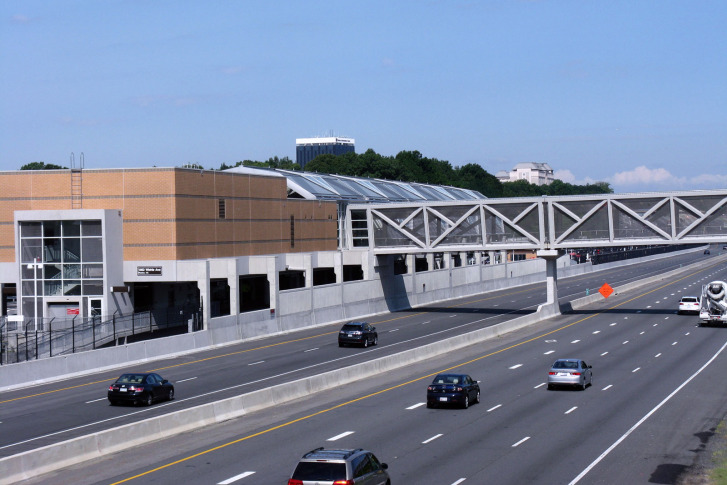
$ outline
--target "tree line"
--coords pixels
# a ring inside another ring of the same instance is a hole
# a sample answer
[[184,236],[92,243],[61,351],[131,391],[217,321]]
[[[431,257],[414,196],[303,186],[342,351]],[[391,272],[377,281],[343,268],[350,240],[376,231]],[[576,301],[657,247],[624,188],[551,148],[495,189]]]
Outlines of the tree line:
[[[306,165],[305,171],[349,176],[443,185],[475,190],[489,198],[510,197],[521,197],[565,195],[583,195],[613,193],[612,189],[608,183],[604,182],[582,185],[576,185],[557,180],[548,185],[536,185],[524,180],[509,182],[503,182],[476,163],[469,163],[455,168],[448,161],[425,157],[418,151],[402,151],[394,156],[383,156],[370,149],[363,153],[350,152],[339,156],[328,154],[318,156]],[[264,161],[242,160],[233,165],[221,164],[219,171],[240,166],[294,170],[301,170],[300,166],[287,157],[280,158],[276,156]],[[41,162],[33,162],[22,167],[21,170],[57,169],[62,167]],[[200,169],[204,168],[196,163],[183,165]]]

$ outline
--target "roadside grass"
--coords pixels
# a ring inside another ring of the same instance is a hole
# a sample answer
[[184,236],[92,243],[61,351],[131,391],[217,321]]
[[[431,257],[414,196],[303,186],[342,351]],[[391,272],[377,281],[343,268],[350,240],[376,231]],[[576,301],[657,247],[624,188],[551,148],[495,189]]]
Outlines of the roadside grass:
[[713,452],[712,459],[715,466],[709,473],[710,483],[717,485],[727,485],[727,422],[721,421],[717,428],[715,437],[717,441],[716,451]]

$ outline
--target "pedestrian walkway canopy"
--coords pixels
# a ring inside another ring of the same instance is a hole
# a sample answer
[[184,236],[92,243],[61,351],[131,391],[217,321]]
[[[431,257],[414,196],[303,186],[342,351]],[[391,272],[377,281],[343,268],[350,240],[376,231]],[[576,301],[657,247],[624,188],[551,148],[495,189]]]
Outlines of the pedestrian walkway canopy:
[[592,247],[727,242],[727,189],[722,190],[576,196],[553,196],[442,202],[432,201],[390,204],[348,204],[347,209],[347,249],[368,248],[377,254],[400,253],[520,249],[545,250]]

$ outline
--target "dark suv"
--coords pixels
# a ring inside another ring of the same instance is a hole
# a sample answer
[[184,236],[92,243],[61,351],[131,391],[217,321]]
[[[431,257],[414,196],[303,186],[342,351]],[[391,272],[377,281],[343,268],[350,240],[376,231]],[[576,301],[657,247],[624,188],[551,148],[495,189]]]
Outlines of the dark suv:
[[339,332],[338,337],[338,343],[340,348],[347,344],[351,344],[360,345],[364,347],[368,347],[368,345],[377,345],[378,341],[378,335],[375,327],[365,322],[349,322],[344,325]]
[[391,485],[390,479],[387,470],[388,466],[377,459],[372,452],[361,449],[325,449],[321,447],[306,453],[301,459],[291,477],[288,481],[288,485],[331,485],[335,484],[358,485]]

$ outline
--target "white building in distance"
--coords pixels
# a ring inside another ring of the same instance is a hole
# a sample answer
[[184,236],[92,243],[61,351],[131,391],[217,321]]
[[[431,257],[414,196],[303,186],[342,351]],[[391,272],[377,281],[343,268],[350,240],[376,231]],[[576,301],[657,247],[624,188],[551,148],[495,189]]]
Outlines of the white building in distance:
[[546,163],[525,162],[516,164],[514,169],[509,172],[505,171],[499,171],[495,176],[502,182],[511,182],[519,180],[524,180],[536,185],[548,185],[554,181],[553,169]]

